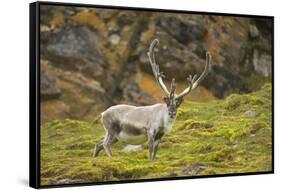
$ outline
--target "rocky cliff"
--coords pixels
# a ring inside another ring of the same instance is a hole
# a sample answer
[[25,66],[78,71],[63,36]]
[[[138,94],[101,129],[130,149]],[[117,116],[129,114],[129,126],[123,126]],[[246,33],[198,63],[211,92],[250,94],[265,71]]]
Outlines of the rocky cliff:
[[162,96],[161,92],[154,81],[146,53],[150,43],[154,38],[158,38],[160,42],[156,54],[156,59],[166,76],[167,85],[174,76],[178,85],[178,91],[187,86],[186,77],[190,74],[201,73],[204,65],[206,49],[212,53],[213,61],[210,73],[199,88],[194,91],[187,99],[202,101],[225,97],[233,92],[249,92],[257,89],[264,83],[271,80],[272,54],[272,20],[265,18],[218,16],[141,11],[133,11],[87,8],[78,8],[59,6],[49,6],[43,5],[41,9],[40,42],[41,72],[41,98],[42,123],[56,119],[68,118],[86,120],[91,120],[104,109],[111,105],[119,103],[127,103],[137,105],[146,105],[161,101]]

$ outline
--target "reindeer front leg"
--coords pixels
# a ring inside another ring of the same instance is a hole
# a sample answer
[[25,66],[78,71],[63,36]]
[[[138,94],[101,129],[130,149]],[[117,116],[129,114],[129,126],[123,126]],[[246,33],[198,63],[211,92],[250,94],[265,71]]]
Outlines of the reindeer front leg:
[[152,160],[153,160],[154,145],[154,130],[151,129],[147,131],[148,144],[149,150],[149,159]]
[[158,146],[160,142],[162,137],[163,137],[164,133],[161,129],[160,131],[157,132],[154,138],[153,148],[153,152],[152,159],[153,161],[156,157],[156,155],[158,150]]
[[158,146],[164,133],[162,130],[160,130],[156,132],[154,131],[156,130],[151,129],[147,131],[148,142],[149,152],[149,158],[150,160],[154,160],[156,157],[157,152],[158,150]]
[[155,160],[158,149],[158,146],[160,142],[160,140],[154,140],[152,154],[152,159],[150,160]]

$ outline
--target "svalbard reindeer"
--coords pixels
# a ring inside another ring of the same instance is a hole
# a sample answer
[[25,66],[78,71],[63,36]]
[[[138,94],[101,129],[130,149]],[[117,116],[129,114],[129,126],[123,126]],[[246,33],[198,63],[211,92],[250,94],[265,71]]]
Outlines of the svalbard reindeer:
[[105,131],[105,135],[104,140],[95,146],[94,157],[97,157],[100,151],[104,148],[107,155],[112,157],[112,153],[110,149],[110,144],[119,141],[134,145],[138,145],[148,141],[149,151],[149,159],[154,161],[160,141],[164,134],[171,131],[174,122],[176,118],[177,110],[182,102],[183,98],[198,86],[199,83],[208,73],[211,60],[211,56],[209,52],[206,53],[206,64],[203,72],[197,80],[196,75],[192,76],[190,75],[187,79],[190,86],[177,95],[175,92],[176,87],[175,83],[175,79],[172,79],[170,90],[168,90],[163,81],[164,76],[162,72],[160,72],[159,67],[156,63],[154,54],[154,50],[159,41],[155,38],[151,44],[147,54],[151,65],[154,76],[160,88],[161,88],[165,95],[164,99],[165,103],[159,103],[154,105],[146,106],[116,105],[109,108],[102,113],[102,121]]

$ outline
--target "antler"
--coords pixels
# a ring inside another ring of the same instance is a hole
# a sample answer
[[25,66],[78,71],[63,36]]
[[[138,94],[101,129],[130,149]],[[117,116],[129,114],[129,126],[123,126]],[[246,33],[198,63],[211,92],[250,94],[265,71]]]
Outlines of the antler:
[[191,85],[187,88],[175,98],[179,99],[182,98],[185,96],[197,87],[198,85],[204,78],[208,73],[209,69],[209,66],[211,62],[211,56],[210,52],[207,52],[206,55],[206,62],[205,67],[203,72],[198,79],[194,82],[195,78],[196,80],[196,75],[194,75],[194,77],[191,76],[191,74],[187,80],[188,80],[190,84]]
[[171,83],[170,90],[170,95],[169,93],[170,98],[172,98],[177,95],[175,93],[176,88],[175,79],[173,78]]
[[206,55],[206,62],[205,67],[203,72],[197,80],[196,81],[197,75],[192,76],[190,75],[187,79],[190,84],[191,85],[178,95],[175,94],[175,90],[176,86],[175,83],[175,79],[172,80],[170,92],[169,92],[162,79],[163,78],[165,77],[163,73],[164,72],[160,72],[159,67],[160,66],[156,64],[154,53],[154,49],[159,42],[159,40],[158,39],[154,39],[151,44],[149,50],[149,52],[147,52],[152,69],[154,75],[158,84],[165,94],[167,97],[174,96],[178,99],[181,99],[188,94],[198,86],[198,85],[204,78],[208,73],[209,69],[209,66],[211,62],[211,56],[210,52],[207,52]]
[[158,39],[154,39],[151,44],[149,50],[149,52],[147,52],[152,69],[154,76],[155,77],[158,84],[165,94],[167,97],[170,94],[162,79],[163,76],[163,78],[165,77],[163,73],[164,72],[160,72],[159,67],[160,66],[156,64],[154,53],[154,49],[159,42]]

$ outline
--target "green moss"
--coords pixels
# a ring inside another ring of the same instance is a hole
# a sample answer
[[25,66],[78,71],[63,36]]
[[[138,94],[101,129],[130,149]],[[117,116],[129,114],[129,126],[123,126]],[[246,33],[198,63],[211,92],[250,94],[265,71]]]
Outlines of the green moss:
[[256,74],[252,74],[251,76],[247,76],[247,79],[245,81],[246,85],[244,86],[247,86],[248,90],[253,91],[262,87],[265,83],[270,83],[268,82],[272,81],[272,76],[266,77]]
[[[101,141],[104,135],[104,131],[100,121],[100,116],[90,123],[81,121],[69,120],[56,120],[41,126],[41,185],[64,183],[104,181],[153,178],[189,175],[205,175],[216,174],[267,171],[271,170],[272,163],[271,152],[272,148],[271,139],[272,129],[271,112],[272,100],[271,84],[265,84],[260,91],[249,94],[242,95],[234,94],[223,100],[217,100],[203,103],[184,101],[178,113],[178,117],[173,127],[172,132],[164,136],[160,145],[157,157],[157,160],[150,162],[148,158],[147,144],[144,144],[144,150],[126,152],[122,151],[123,143],[117,143],[112,146],[114,157],[110,158],[102,151],[99,157],[93,158],[92,156],[95,144]],[[244,113],[249,110],[256,112],[256,117],[249,117]],[[205,166],[200,172],[196,172],[199,165]]]

